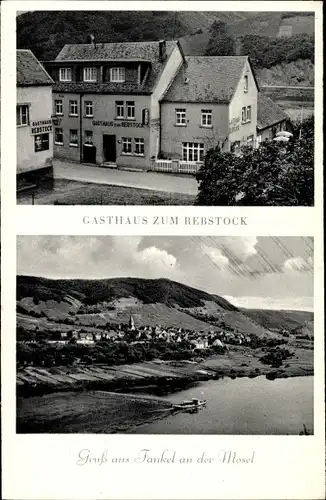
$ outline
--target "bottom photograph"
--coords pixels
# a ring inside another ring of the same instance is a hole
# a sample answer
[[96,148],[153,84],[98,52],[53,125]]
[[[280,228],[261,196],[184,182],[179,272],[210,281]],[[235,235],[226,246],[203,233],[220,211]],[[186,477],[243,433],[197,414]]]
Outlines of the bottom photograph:
[[17,433],[92,433],[255,435],[313,435],[314,341],[313,285],[313,237],[287,237],[93,236],[17,236],[17,329],[16,333]]

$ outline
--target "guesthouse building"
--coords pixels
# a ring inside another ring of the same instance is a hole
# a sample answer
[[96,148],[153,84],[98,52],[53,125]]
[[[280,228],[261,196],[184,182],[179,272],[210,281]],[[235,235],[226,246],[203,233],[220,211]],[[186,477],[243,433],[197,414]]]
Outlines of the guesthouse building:
[[156,41],[152,42],[104,43],[93,42],[89,44],[65,45],[54,61],[44,63],[55,82],[53,90],[54,144],[54,155],[58,158],[106,166],[125,166],[145,169],[150,166],[150,161],[158,156],[160,131],[160,101],[183,63],[183,55],[178,42]]
[[17,86],[16,109],[17,141],[17,189],[21,190],[28,187],[42,185],[52,185],[53,179],[53,169],[52,165],[53,151],[52,112],[52,87],[53,81],[42,65],[30,50],[20,50],[17,53]]

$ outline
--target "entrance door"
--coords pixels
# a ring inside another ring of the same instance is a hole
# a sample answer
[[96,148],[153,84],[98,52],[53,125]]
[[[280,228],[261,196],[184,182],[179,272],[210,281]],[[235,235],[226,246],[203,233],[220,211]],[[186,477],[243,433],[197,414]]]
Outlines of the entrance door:
[[104,134],[103,137],[103,147],[104,161],[116,163],[116,136],[114,135],[108,135]]

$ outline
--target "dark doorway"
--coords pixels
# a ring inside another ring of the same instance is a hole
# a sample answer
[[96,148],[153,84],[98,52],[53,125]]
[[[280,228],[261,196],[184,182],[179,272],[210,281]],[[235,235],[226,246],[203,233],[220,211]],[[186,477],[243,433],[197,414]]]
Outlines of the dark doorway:
[[96,147],[91,145],[84,145],[83,148],[83,161],[86,163],[95,163],[96,165]]
[[108,135],[104,134],[103,137],[103,147],[104,161],[111,162],[116,162],[116,136],[114,135]]

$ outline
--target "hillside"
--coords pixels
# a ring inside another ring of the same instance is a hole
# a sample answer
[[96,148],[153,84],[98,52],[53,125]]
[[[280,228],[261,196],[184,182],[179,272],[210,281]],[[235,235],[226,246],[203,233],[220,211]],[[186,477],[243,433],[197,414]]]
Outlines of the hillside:
[[309,333],[313,334],[313,325],[314,313],[307,311],[282,311],[269,310],[247,309],[242,309],[245,315],[249,316],[253,320],[267,328],[273,330],[284,328],[290,330],[298,329],[302,334],[302,330],[309,331]]
[[37,277],[17,276],[17,325],[27,331],[50,331],[80,329],[95,331],[109,324],[127,323],[132,313],[136,326],[150,325],[154,326],[159,324],[165,327],[181,327],[199,332],[212,330],[236,331],[240,333],[254,334],[259,337],[275,337],[273,330],[282,326],[303,327],[313,320],[309,313],[276,311],[240,310],[221,297],[166,279],[115,278],[102,280],[56,280]]

